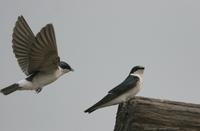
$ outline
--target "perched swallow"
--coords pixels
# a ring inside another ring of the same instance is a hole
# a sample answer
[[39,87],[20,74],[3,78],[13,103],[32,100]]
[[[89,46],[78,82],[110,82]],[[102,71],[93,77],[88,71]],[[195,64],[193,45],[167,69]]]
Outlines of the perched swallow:
[[26,74],[27,78],[24,79],[5,88],[0,90],[4,95],[7,95],[15,91],[20,90],[34,90],[38,93],[41,91],[44,86],[49,84],[53,82],[57,79],[64,74],[74,70],[65,62],[60,60],[58,54],[55,35],[53,26],[52,24],[48,24],[44,27],[43,27],[39,33],[35,36],[29,26],[25,20],[23,16],[19,16],[14,28],[12,37],[12,41],[13,45],[12,44],[13,51],[17,59],[19,65],[23,72]]
[[108,92],[108,94],[102,99],[94,105],[83,112],[87,113],[90,113],[100,108],[104,107],[118,104],[123,103],[134,97],[140,90],[143,84],[143,79],[144,67],[140,66],[137,66],[133,67],[128,76],[123,82]]

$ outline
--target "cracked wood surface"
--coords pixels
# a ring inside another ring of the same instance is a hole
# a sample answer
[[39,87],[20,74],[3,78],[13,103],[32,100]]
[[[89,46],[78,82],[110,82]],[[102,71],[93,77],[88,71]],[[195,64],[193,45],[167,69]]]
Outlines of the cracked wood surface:
[[196,104],[186,103],[182,102],[170,101],[165,100],[148,98],[140,97],[135,97],[135,98],[131,100],[126,103],[122,104],[119,105],[116,120],[115,127],[114,131],[200,131],[200,105]]

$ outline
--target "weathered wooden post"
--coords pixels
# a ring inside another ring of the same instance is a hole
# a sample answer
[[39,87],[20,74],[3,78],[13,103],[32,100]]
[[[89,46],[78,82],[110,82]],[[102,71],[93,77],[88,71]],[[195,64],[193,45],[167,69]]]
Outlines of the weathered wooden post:
[[200,105],[180,102],[171,101],[156,99],[140,97],[136,97],[125,104],[123,104],[119,105],[116,120],[115,127],[114,131],[200,131]]

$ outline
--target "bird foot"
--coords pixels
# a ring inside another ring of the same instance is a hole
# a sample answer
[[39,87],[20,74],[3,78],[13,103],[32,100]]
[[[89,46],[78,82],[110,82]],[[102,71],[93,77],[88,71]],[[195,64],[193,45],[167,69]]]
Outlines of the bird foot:
[[38,88],[35,90],[37,94],[41,92],[42,90],[42,88]]

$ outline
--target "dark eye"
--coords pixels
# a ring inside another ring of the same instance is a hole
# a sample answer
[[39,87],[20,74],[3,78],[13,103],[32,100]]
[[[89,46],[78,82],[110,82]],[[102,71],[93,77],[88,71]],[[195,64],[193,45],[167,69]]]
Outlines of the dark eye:
[[66,68],[69,69],[71,67],[67,64],[66,63]]

